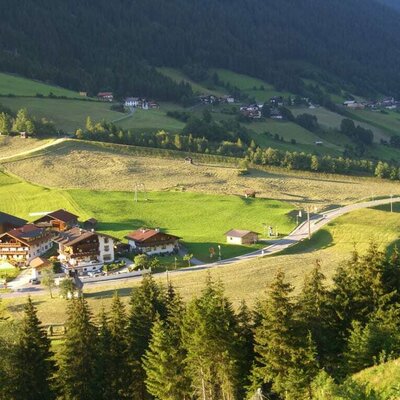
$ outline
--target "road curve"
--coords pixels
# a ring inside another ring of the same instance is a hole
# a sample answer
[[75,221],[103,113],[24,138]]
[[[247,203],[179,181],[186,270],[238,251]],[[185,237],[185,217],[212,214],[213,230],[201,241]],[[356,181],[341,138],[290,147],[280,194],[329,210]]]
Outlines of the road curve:
[[[308,222],[306,221],[297,227],[287,236],[264,248],[244,255],[207,264],[193,266],[178,270],[169,271],[168,274],[174,275],[225,266],[278,253],[308,238]],[[310,219],[310,232],[313,234],[335,219],[343,215],[356,210],[368,208],[400,202],[400,197],[383,199],[357,203],[330,210],[320,214],[313,215]],[[124,282],[141,279],[141,275],[137,273],[116,275],[107,277],[84,279],[85,287],[103,286],[103,285],[118,281]],[[20,291],[2,294],[2,298],[31,295],[44,294],[43,288],[29,287],[24,287]],[[165,276],[166,272],[153,274],[159,277]]]

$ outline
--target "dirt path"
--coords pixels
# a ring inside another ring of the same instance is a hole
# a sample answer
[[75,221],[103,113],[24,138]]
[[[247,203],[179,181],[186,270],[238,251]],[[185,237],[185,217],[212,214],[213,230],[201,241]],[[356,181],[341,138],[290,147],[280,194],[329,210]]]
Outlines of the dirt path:
[[0,163],[5,161],[9,161],[17,157],[27,155],[45,149],[49,147],[54,146],[66,140],[65,138],[61,138],[53,140],[52,140],[42,145],[29,150],[23,151],[16,154],[10,156],[0,157]]

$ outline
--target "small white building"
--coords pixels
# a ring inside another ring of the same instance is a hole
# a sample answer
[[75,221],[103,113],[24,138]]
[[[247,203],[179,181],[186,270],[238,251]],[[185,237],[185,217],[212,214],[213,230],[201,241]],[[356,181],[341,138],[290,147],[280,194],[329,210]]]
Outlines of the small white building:
[[112,263],[115,259],[115,253],[114,249],[117,239],[108,235],[96,232],[94,230],[88,231],[77,227],[65,232],[61,232],[54,240],[59,246],[59,254],[58,258],[64,270],[67,271],[77,272],[79,274],[84,274],[93,271],[97,271],[101,269],[105,263]]
[[259,233],[251,231],[246,230],[242,230],[232,229],[231,230],[225,233],[226,239],[228,244],[240,245],[253,244],[257,243],[259,238]]
[[143,253],[148,255],[165,254],[171,254],[179,250],[179,237],[161,232],[159,229],[148,229],[142,228],[128,234],[125,238],[127,239],[130,250],[139,253]]
[[137,97],[129,97],[125,99],[125,104],[124,102],[125,107],[138,107],[139,105],[141,106],[142,101]]

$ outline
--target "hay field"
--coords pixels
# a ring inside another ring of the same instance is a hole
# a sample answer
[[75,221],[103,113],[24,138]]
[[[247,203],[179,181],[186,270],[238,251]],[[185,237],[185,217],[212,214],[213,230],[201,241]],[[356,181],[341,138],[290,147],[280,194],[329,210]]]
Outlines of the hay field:
[[0,136],[0,158],[5,157],[12,156],[21,152],[28,151],[32,150],[36,148],[44,145],[54,140],[55,139],[45,139],[47,140],[31,138],[25,139],[19,137],[5,136]]
[[258,196],[279,200],[288,201],[299,206],[304,203],[311,202],[324,206],[335,204],[346,204],[368,198],[393,194],[400,194],[400,183],[372,178],[310,173],[298,171],[289,171],[279,168],[251,169],[249,175],[239,176],[238,171],[232,164],[215,163],[198,161],[194,155],[195,165],[185,165],[182,158],[163,158],[156,156],[149,156],[144,152],[143,156],[137,155],[138,149],[127,146],[113,145],[105,147],[95,143],[70,140],[50,148],[46,151],[12,162],[4,163],[6,169],[30,182],[47,187],[68,188],[81,188],[95,190],[133,191],[136,183],[144,183],[149,191],[171,190],[223,194],[242,194],[247,189],[252,189],[258,192]]

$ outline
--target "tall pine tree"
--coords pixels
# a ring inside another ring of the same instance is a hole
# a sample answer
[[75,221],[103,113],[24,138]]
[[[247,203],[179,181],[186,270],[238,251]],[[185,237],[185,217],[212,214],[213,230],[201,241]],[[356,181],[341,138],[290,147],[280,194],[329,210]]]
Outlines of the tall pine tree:
[[24,317],[22,321],[12,363],[12,390],[10,394],[10,399],[15,400],[48,400],[56,397],[51,384],[55,370],[55,365],[52,359],[53,354],[50,349],[50,342],[37,316],[37,311],[29,296],[25,309]]
[[65,400],[71,400],[94,399],[99,398],[99,394],[100,388],[98,380],[97,359],[97,340],[98,340],[96,328],[92,322],[92,314],[85,299],[83,297],[68,301],[65,342],[60,357],[60,362],[58,378],[62,395]]

